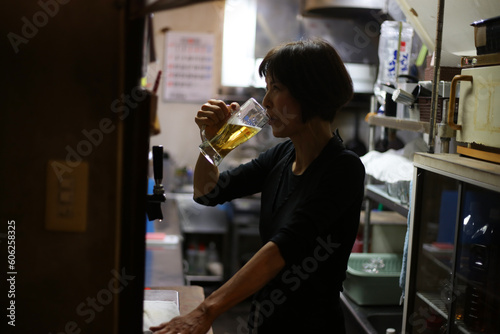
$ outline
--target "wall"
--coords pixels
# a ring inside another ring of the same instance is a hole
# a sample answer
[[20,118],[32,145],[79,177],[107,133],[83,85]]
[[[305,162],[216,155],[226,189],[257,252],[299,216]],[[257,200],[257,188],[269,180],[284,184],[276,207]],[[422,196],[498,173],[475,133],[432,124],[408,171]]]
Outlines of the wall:
[[[172,31],[214,33],[215,39],[214,90],[213,94],[215,98],[220,82],[220,71],[222,59],[222,36],[224,13],[224,1],[215,1],[154,13],[154,32],[157,57],[157,63],[150,64],[148,71],[148,82],[153,81],[159,69],[163,68],[164,57],[165,35],[161,30],[167,27]],[[199,130],[194,121],[196,113],[205,101],[198,103],[179,103],[163,102],[161,88],[159,93],[158,114],[160,122],[161,134],[151,137],[151,146],[158,145],[163,145],[165,151],[169,152],[178,166],[194,166],[199,153],[198,146],[201,142]]]
[[[139,277],[123,277],[118,261],[119,215],[121,198],[119,189],[120,137],[120,119],[112,109],[112,103],[121,96],[123,87],[123,8],[113,0],[94,1],[3,1],[0,10],[3,15],[1,20],[3,68],[0,84],[3,92],[0,131],[0,220],[0,246],[2,265],[0,276],[2,321],[0,333],[114,333],[119,293],[113,289],[117,274],[123,278],[122,287],[130,289],[130,281]],[[48,164],[49,159],[60,159],[70,170],[81,158],[89,164],[88,194],[84,194],[88,201],[86,228],[84,232],[68,232],[47,230],[45,226],[47,175],[54,172]],[[15,241],[15,284],[10,284],[10,291],[14,291],[15,296],[7,298],[6,282],[7,264],[7,222],[15,222]],[[15,327],[7,324],[6,314],[15,315]],[[6,37],[8,33],[15,34],[17,43],[10,43]],[[83,131],[101,132],[91,140]],[[76,151],[79,157],[67,158],[70,150]],[[100,127],[103,120],[109,120],[104,133]],[[5,310],[14,300],[15,312]]]
[[[214,68],[214,98],[218,95],[217,89],[220,85],[220,72],[222,60],[222,41],[224,10],[224,2],[216,1],[207,3],[192,5],[187,7],[155,13],[154,20],[154,28],[157,62],[149,65],[147,77],[149,82],[153,82],[159,69],[163,69],[164,55],[165,35],[161,30],[167,27],[174,31],[214,33],[216,42],[216,62]],[[158,105],[158,114],[162,133],[151,137],[150,145],[163,145],[165,150],[170,153],[178,166],[187,166],[194,167],[199,152],[197,147],[201,141],[198,128],[194,122],[194,118],[204,100],[199,103],[172,103],[163,101],[160,88],[160,97]],[[333,127],[338,128],[345,142],[355,138],[355,112],[359,117],[359,138],[368,146],[368,126],[364,121],[364,117],[368,111],[368,103],[364,108],[339,113]]]

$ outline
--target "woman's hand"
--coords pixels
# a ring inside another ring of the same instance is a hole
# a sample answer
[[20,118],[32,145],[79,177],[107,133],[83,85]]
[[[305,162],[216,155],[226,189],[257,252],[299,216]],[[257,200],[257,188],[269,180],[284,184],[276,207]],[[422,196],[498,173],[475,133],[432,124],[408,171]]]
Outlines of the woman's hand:
[[206,103],[202,105],[195,118],[196,123],[201,130],[204,125],[207,138],[212,138],[220,129],[226,122],[231,115],[231,111],[239,109],[239,105],[234,102],[230,105],[226,105],[224,101],[211,99]]
[[159,325],[150,327],[150,330],[155,334],[201,334],[206,334],[209,330],[212,324],[213,319],[207,315],[201,306],[184,316],[179,316],[174,318],[170,321]]
[[237,272],[225,283],[218,289],[212,293],[194,310],[185,316],[177,317],[166,323],[156,326],[150,327],[154,334],[205,334],[210,328],[214,320],[220,315],[258,291],[281,271],[286,264],[277,245],[273,242],[269,241]]

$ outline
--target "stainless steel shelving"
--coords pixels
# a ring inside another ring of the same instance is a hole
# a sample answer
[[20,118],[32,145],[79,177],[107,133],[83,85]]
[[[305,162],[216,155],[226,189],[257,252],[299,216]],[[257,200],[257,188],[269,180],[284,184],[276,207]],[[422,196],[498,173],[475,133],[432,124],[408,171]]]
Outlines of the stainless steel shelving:
[[394,117],[382,116],[378,115],[375,115],[368,117],[367,122],[370,126],[381,126],[394,129],[400,130],[417,132],[424,133],[429,133],[430,126],[428,122],[417,121],[415,120],[401,119]]
[[384,185],[380,185],[368,184],[365,190],[365,196],[370,199],[383,205],[389,209],[396,212],[405,217],[407,217],[409,210],[409,205],[401,203],[400,199],[390,196],[385,190]]
[[[406,218],[408,216],[409,208],[408,204],[402,204],[399,199],[388,195],[384,188],[384,185],[378,185],[372,184],[369,177],[365,191],[365,196],[366,200],[365,204],[364,227],[364,236],[363,251],[368,253],[371,234],[370,224],[371,226],[370,218],[373,203],[379,203],[391,210],[398,213]],[[409,131],[421,133],[429,133],[430,126],[429,122],[425,122],[378,115],[372,113],[366,118],[366,122],[370,125],[369,144],[369,149],[373,151],[375,144],[375,127],[382,127],[405,131]]]

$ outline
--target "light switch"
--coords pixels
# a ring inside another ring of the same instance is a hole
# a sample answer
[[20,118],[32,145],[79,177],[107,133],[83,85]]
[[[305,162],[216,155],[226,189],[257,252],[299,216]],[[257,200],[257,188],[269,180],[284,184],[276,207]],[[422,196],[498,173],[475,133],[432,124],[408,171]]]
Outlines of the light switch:
[[47,230],[83,232],[86,230],[87,222],[88,184],[88,179],[89,167],[87,161],[82,161],[76,166],[68,167],[65,160],[49,160],[47,167],[47,172],[46,205],[45,226]]

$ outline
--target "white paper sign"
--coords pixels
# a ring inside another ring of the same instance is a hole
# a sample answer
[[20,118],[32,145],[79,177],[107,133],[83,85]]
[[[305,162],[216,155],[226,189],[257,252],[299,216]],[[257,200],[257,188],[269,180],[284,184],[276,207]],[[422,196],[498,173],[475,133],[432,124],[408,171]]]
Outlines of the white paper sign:
[[166,101],[187,102],[203,102],[212,97],[213,93],[214,43],[215,39],[213,34],[204,33],[166,32],[165,54],[164,98]]

